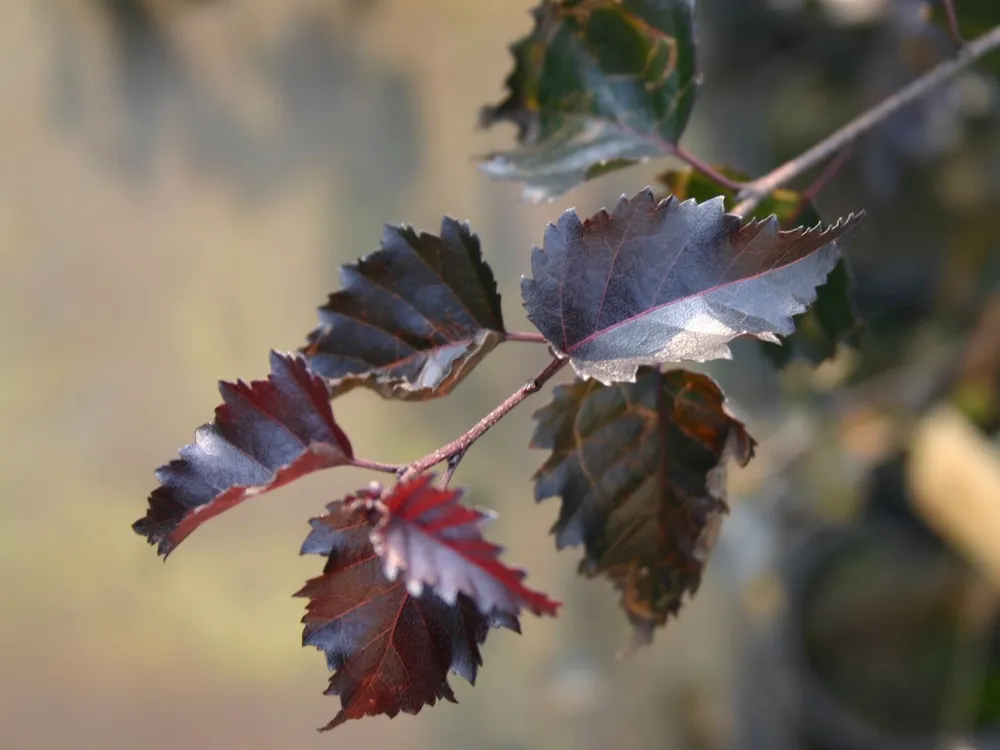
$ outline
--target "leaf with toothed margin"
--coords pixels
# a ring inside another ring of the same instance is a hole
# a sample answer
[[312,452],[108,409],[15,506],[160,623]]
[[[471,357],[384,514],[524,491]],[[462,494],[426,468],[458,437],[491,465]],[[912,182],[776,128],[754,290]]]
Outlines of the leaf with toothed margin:
[[310,373],[303,358],[271,352],[271,373],[267,380],[219,384],[224,403],[217,408],[214,421],[197,429],[194,443],[180,449],[180,458],[157,470],[156,475],[161,484],[149,497],[147,514],[132,526],[165,557],[199,525],[250,497],[273,490],[315,470],[350,464],[353,457],[350,441],[334,419],[323,380]]
[[552,402],[535,413],[536,427],[530,447],[552,450],[550,456],[535,474],[535,501],[557,495],[563,499],[554,531],[557,547],[584,545],[580,573],[590,577],[606,575],[622,593],[621,604],[634,628],[633,647],[650,642],[655,627],[661,627],[699,587],[704,566],[713,547],[726,508],[725,467],[729,456],[744,466],[753,456],[754,442],[741,423],[726,413],[723,393],[708,376],[679,369],[662,373],[652,368],[640,368],[636,382],[605,386],[593,380],[579,380],[555,389]]
[[537,201],[554,197],[595,176],[672,151],[687,124],[698,85],[695,62],[693,0],[546,0],[533,11],[535,26],[530,34],[510,47],[516,64],[506,81],[509,91],[506,100],[482,110],[480,120],[485,127],[502,120],[516,123],[521,148],[488,156],[480,167],[492,178],[526,182],[525,197]]
[[448,395],[505,336],[500,299],[493,273],[482,257],[479,240],[468,225],[446,217],[442,222],[440,236],[416,232],[407,226],[386,226],[379,250],[340,270],[343,289],[329,296],[328,303],[319,309],[320,326],[313,330],[303,351],[314,371],[328,379],[333,396],[361,386],[375,391],[384,397],[405,400],[423,400]]
[[578,375],[605,383],[633,381],[638,366],[732,357],[727,343],[737,336],[750,335],[773,342],[795,330],[792,317],[806,310],[816,297],[816,290],[837,263],[840,253],[836,240],[861,220],[863,214],[854,214],[834,225],[779,231],[775,217],[741,225],[739,217],[724,213],[722,197],[700,203],[669,198],[657,202],[648,188],[629,199],[623,195],[611,213],[602,210],[582,223],[572,209],[547,228],[543,245],[532,252],[532,278],[522,278],[522,295],[529,318],[555,349],[569,357]]
[[479,648],[491,628],[500,626],[520,633],[517,617],[504,613],[482,614],[471,600],[460,593],[455,604],[449,605],[427,588],[418,598],[411,595],[402,581],[389,581],[384,575],[382,561],[372,546],[371,535],[379,516],[370,506],[379,498],[378,490],[367,490],[328,505],[328,513],[311,521],[312,530],[302,547],[302,554],[320,554],[327,558],[323,574],[307,582],[295,596],[308,598],[303,642],[325,652],[329,668],[334,671],[326,694],[340,696],[342,710],[323,728],[329,730],[349,720],[382,714],[394,717],[400,712],[415,714],[440,699],[456,702],[447,678],[450,670],[474,684],[482,659]]
[[[766,356],[779,368],[796,359],[804,359],[814,366],[834,356],[841,344],[855,348],[859,345],[864,327],[856,312],[852,296],[853,282],[847,258],[842,256],[825,282],[818,288],[816,301],[804,312],[794,317],[795,330],[789,335],[780,337],[780,345],[764,340],[759,342]],[[757,218],[765,218],[773,214],[777,217],[780,226],[787,229],[796,225],[816,226],[822,221],[813,203],[794,190],[782,188],[774,191],[759,203],[752,215]],[[725,198],[727,209],[735,205],[736,192],[688,168],[664,172],[657,178],[677,200],[693,199],[703,202],[720,195]],[[748,175],[723,167],[715,167],[725,176],[738,182],[748,182]]]
[[460,505],[464,490],[435,488],[433,474],[424,474],[396,485],[379,501],[384,513],[372,536],[376,551],[384,560],[386,576],[392,581],[399,575],[415,596],[427,585],[447,602],[454,603],[458,594],[466,594],[484,613],[501,612],[517,615],[525,607],[537,615],[557,613],[559,603],[523,585],[525,571],[504,566],[499,560],[500,547],[486,541],[479,530],[483,522],[492,518],[492,514]]

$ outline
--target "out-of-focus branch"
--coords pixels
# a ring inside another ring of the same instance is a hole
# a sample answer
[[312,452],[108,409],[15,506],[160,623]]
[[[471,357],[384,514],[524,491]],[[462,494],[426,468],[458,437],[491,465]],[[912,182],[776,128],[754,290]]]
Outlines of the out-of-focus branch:
[[955,58],[940,64],[844,126],[802,154],[790,160],[763,176],[745,185],[740,195],[740,202],[733,208],[733,213],[744,216],[750,213],[766,195],[821,163],[904,107],[920,98],[949,80],[981,57],[1000,47],[1000,27],[996,27],[961,48]]

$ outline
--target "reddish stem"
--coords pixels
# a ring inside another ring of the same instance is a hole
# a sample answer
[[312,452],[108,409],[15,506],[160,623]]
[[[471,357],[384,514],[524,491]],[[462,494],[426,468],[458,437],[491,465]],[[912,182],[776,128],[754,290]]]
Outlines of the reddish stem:
[[[442,462],[447,461],[448,466],[442,480],[442,486],[447,487],[469,447],[474,443],[531,394],[535,393],[567,364],[568,359],[553,359],[540,373],[526,383],[464,434],[455,440],[410,464],[392,464],[357,458],[352,459],[350,465],[356,467],[384,473],[396,474],[400,482],[413,477]],[[535,341],[534,334],[523,334],[532,337],[519,340]]]
[[954,0],[942,0],[942,5],[944,9],[947,21],[949,33],[955,44],[959,47],[964,46],[965,42],[962,36],[959,28],[957,15],[954,3]]
[[816,199],[819,194],[840,171],[846,165],[853,151],[853,143],[850,143],[833,158],[810,185],[803,190],[795,211],[785,219],[784,224],[789,227],[793,226],[807,205]]
[[725,175],[709,164],[684,149],[679,145],[674,145],[672,148],[673,155],[690,166],[696,171],[702,174],[715,182],[732,191],[739,192],[744,188],[744,183],[735,181]]
[[563,368],[569,359],[553,359],[541,372],[526,383],[464,434],[457,439],[409,465],[401,476],[400,481],[413,477],[442,462],[464,454],[468,448],[512,410],[529,396],[541,389],[543,385]]
[[844,147],[828,164],[817,177],[803,192],[803,198],[807,201],[813,201],[818,195],[840,171],[848,162],[852,154],[855,144],[851,142]]
[[363,459],[357,458],[353,458],[349,465],[359,468],[385,473],[389,473],[398,474],[404,470],[407,466],[398,464],[391,464]]
[[508,341],[538,343],[544,344],[548,342],[542,334],[535,332],[509,332],[504,334],[504,340]]

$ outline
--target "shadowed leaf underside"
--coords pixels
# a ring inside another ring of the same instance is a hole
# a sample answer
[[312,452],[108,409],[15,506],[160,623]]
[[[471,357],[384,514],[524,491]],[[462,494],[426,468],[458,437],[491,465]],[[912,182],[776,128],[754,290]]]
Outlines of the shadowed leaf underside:
[[688,371],[641,368],[635,382],[606,386],[593,380],[581,380],[556,388],[551,403],[537,412],[532,447],[552,451],[535,476],[535,501],[557,496],[563,500],[553,529],[558,547],[584,545],[581,574],[608,577],[621,592],[621,604],[634,628],[634,646],[650,642],[654,630],[679,610],[685,596],[695,593],[726,509],[725,466],[729,457],[744,466],[753,456],[754,442],[742,425],[725,411],[723,394],[709,377]]

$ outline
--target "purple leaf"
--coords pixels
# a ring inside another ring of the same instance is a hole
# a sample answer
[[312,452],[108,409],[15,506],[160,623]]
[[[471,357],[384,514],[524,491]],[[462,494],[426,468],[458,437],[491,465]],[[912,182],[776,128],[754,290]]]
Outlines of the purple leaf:
[[737,336],[750,335],[775,343],[795,330],[792,317],[806,310],[838,260],[841,251],[834,241],[861,220],[863,214],[850,216],[831,227],[798,228],[780,232],[775,217],[742,225],[738,217],[724,213],[722,197],[700,203],[667,198],[657,203],[649,188],[629,199],[623,196],[610,214],[603,210],[582,223],[572,210],[546,229],[543,248],[535,248],[532,255],[532,277],[522,279],[522,293],[529,318],[556,349],[569,356],[578,375],[605,383],[634,381],[637,367],[665,362],[698,361],[731,357],[727,343]]
[[482,258],[479,240],[466,224],[445,217],[439,236],[416,232],[407,226],[386,226],[379,250],[340,270],[343,289],[329,296],[328,303],[319,309],[320,326],[310,333],[304,351],[313,370],[327,379],[334,396],[362,385],[386,397],[408,400],[422,400],[446,395],[503,339],[505,333],[500,301],[492,271]]

